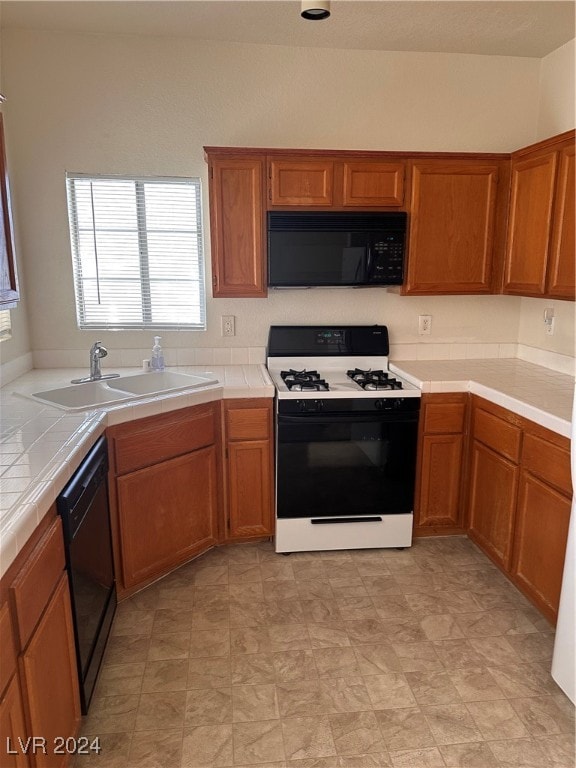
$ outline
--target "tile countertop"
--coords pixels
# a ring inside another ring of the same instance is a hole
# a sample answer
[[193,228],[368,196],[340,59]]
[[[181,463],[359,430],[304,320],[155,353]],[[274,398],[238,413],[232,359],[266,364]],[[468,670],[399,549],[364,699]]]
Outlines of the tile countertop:
[[[4,386],[0,392],[0,577],[4,574],[96,440],[108,426],[215,400],[248,397],[274,397],[274,388],[264,365],[232,365],[204,367],[186,366],[168,369],[186,373],[209,374],[218,380],[217,384],[188,391],[156,396],[106,408],[69,412],[28,399],[21,395],[70,384],[71,379],[87,375],[85,369],[41,369],[33,370]],[[114,369],[124,375],[142,372],[140,368]]]
[[517,359],[477,359],[472,360],[404,361],[390,361],[390,369],[422,389],[422,393],[438,393],[470,391],[566,437],[570,437],[574,383],[574,377]]

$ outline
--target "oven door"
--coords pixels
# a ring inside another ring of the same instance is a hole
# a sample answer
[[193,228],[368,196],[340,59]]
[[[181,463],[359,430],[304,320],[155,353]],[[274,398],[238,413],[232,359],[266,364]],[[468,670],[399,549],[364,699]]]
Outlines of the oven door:
[[278,415],[277,446],[277,519],[312,518],[314,523],[319,524],[325,519],[367,518],[411,513],[413,509],[418,423],[418,411],[407,413],[329,414]]

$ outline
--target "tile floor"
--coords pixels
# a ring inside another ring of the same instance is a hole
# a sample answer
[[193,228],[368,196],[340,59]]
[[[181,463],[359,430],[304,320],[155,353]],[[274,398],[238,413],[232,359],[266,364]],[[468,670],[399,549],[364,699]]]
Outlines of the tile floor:
[[574,768],[574,710],[549,675],[553,636],[550,626],[467,538],[458,537],[418,540],[407,550],[374,550],[276,555],[270,543],[246,544],[213,550],[120,605],[90,712],[83,722],[82,734],[101,737],[102,753],[77,759],[75,765],[103,768],[199,768],[258,765],[262,768],[474,768]]

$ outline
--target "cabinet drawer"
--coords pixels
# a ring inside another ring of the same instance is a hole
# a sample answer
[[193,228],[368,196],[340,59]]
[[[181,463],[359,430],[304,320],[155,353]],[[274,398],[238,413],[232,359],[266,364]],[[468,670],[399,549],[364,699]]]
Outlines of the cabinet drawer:
[[571,483],[570,460],[569,452],[554,444],[534,435],[525,433],[522,455],[522,462],[523,468],[547,483],[557,488],[568,496],[572,495]]
[[213,444],[216,439],[216,421],[213,404],[207,406],[199,406],[148,419],[139,426],[123,425],[112,432],[116,472],[119,475],[159,463]]
[[15,608],[19,645],[20,650],[25,648],[60,578],[65,567],[64,545],[61,521],[59,516],[51,526],[35,548],[24,566],[12,584],[10,590]]
[[509,459],[515,463],[519,462],[522,437],[522,432],[520,428],[482,409],[477,408],[474,413],[474,427],[473,432],[474,438],[501,455]]
[[426,403],[424,411],[424,430],[426,434],[438,434],[463,433],[464,429],[466,406],[465,402],[459,403],[455,403]]
[[16,655],[10,615],[8,603],[5,603],[0,612],[0,647],[2,654],[2,662],[0,665],[0,698],[16,668]]
[[271,430],[270,407],[250,407],[238,408],[225,406],[225,414],[226,434],[228,440],[236,440],[269,439],[271,436]]

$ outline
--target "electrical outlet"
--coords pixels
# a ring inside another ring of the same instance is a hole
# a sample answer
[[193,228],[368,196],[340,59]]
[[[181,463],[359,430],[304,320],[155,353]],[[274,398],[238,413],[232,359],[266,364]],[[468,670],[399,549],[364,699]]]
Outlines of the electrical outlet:
[[431,333],[432,315],[419,315],[418,320],[418,329],[419,335],[430,335]]
[[548,335],[554,335],[555,317],[554,308],[546,308],[544,311],[544,315],[545,333]]
[[230,337],[235,336],[235,316],[221,316],[221,335],[224,337]]

